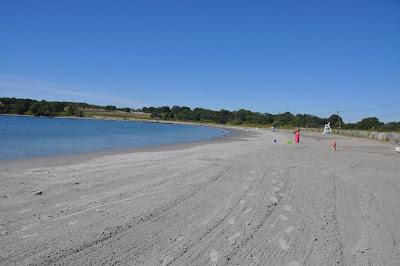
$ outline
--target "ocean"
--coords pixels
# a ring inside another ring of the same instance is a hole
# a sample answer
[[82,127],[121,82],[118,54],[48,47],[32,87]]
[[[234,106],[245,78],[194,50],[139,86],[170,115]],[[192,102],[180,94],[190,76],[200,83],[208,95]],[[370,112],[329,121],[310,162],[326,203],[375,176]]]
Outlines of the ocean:
[[141,147],[152,147],[171,144],[208,140],[230,134],[227,130],[209,127],[189,125],[183,125],[143,122],[99,120],[85,119],[61,118],[32,117],[26,116],[8,116],[0,115],[0,160],[24,159],[38,157],[45,157],[55,155],[64,155],[104,151],[109,151]]

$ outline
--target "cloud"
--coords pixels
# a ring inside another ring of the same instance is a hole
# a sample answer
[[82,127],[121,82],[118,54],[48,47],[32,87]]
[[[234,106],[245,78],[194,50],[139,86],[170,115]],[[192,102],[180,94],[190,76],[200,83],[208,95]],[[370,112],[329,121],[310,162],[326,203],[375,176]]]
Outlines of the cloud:
[[113,104],[121,106],[130,106],[135,107],[144,106],[144,104],[139,101],[121,97],[106,93],[97,93],[83,91],[72,87],[53,83],[41,80],[38,80],[19,76],[0,74],[0,89],[15,90],[29,90],[46,92],[51,94],[66,95],[75,97],[80,98],[85,98],[85,100],[93,100],[97,102],[102,102],[102,104]]

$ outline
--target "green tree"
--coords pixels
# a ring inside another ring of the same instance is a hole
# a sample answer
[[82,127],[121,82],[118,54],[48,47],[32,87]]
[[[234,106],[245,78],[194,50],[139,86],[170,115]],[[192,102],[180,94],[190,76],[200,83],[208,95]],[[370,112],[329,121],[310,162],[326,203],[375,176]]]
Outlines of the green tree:
[[217,120],[216,122],[218,123],[225,124],[229,122],[231,119],[232,121],[232,112],[223,109],[219,111],[217,115]]
[[392,131],[400,131],[400,122],[390,122],[386,124],[386,129]]
[[21,102],[16,102],[18,103],[15,103],[11,105],[11,109],[12,113],[15,113],[20,115],[24,114],[28,111],[29,105],[28,107],[26,106]]
[[67,108],[67,115],[74,116],[77,114],[78,108],[74,105],[68,105]]
[[376,130],[381,129],[384,125],[384,123],[380,122],[378,118],[374,117],[369,117],[364,119],[363,119],[359,122],[356,125],[356,129],[365,130]]
[[338,128],[340,124],[341,127],[342,125],[343,127],[344,123],[342,119],[339,115],[335,114],[331,115],[328,119],[327,117],[327,122],[331,122],[330,123],[331,128]]
[[106,105],[104,109],[107,111],[116,111],[117,109],[117,107],[112,105],[107,105],[107,107]]
[[51,103],[44,101],[39,101],[41,102],[36,102],[31,105],[30,110],[31,113],[36,116],[49,116],[47,117],[55,116],[55,106]]
[[282,114],[278,114],[274,116],[274,121],[275,125],[293,125],[293,121],[295,116],[289,112],[286,112]]

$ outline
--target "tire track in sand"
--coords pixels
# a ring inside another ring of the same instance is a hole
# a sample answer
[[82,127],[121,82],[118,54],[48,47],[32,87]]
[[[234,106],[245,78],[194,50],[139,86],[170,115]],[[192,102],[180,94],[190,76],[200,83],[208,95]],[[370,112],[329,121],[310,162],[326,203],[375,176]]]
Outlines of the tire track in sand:
[[51,255],[47,255],[47,257],[41,257],[37,259],[32,263],[35,265],[50,264],[54,264],[70,256],[72,256],[85,250],[114,238],[116,238],[121,234],[129,230],[131,230],[136,226],[154,219],[161,214],[166,212],[172,209],[177,207],[184,202],[199,193],[218,180],[224,173],[224,170],[218,174],[202,184],[195,184],[192,191],[185,194],[179,196],[173,200],[163,205],[148,212],[132,218],[131,222],[118,226],[114,228],[110,228],[109,232],[105,232],[92,241],[84,243],[78,246],[73,247],[66,250],[62,250],[54,251]]

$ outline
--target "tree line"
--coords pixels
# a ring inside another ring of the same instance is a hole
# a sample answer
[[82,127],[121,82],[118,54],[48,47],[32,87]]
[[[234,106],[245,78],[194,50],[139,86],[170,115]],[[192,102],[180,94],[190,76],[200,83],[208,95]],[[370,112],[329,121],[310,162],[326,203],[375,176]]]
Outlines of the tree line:
[[320,128],[329,122],[332,128],[338,128],[339,126],[343,129],[372,130],[391,131],[400,131],[400,122],[393,122],[385,123],[380,121],[375,117],[368,117],[356,123],[345,123],[340,116],[334,114],[327,118],[323,118],[309,114],[293,114],[289,112],[278,114],[262,113],[241,109],[237,111],[232,111],[224,110],[216,111],[200,108],[194,108],[175,106],[171,108],[167,106],[161,107],[145,107],[140,110],[143,112],[150,113],[152,118],[157,119],[166,120],[185,121],[222,124],[237,125],[270,125],[276,127],[299,127]]
[[26,115],[45,116],[49,117],[58,116],[75,116],[80,117],[84,116],[83,111],[85,109],[96,109],[108,111],[118,111],[131,112],[131,108],[118,108],[112,105],[102,106],[94,105],[85,103],[73,102],[68,102],[46,101],[44,100],[40,101],[29,99],[7,98],[3,97],[2,99],[0,96],[0,114],[11,114]]
[[129,112],[136,111],[150,114],[151,118],[158,120],[175,121],[180,121],[234,125],[244,125],[284,127],[300,127],[321,128],[330,121],[332,128],[336,128],[340,125],[342,129],[374,130],[387,131],[400,131],[400,122],[393,122],[385,123],[380,121],[375,117],[368,117],[356,123],[345,123],[340,116],[334,114],[327,118],[323,118],[309,114],[293,114],[289,112],[278,114],[263,113],[242,109],[236,111],[222,110],[217,111],[201,108],[196,108],[192,109],[185,106],[175,106],[171,107],[167,106],[159,107],[144,107],[140,109],[122,108],[118,108],[112,105],[101,106],[84,103],[39,101],[30,99],[4,98],[0,98],[0,114],[25,114],[39,116],[58,116],[62,115],[69,116],[84,116],[83,110],[88,109],[97,109],[112,112],[118,111],[123,112]]

